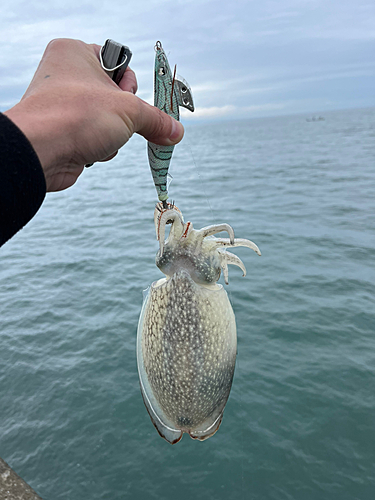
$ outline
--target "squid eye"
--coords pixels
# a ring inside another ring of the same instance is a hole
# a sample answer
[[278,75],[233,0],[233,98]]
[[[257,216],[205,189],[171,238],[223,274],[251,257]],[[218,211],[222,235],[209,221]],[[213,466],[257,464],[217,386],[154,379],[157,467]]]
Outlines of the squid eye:
[[160,76],[164,76],[166,73],[165,69],[164,67],[160,67],[158,73]]

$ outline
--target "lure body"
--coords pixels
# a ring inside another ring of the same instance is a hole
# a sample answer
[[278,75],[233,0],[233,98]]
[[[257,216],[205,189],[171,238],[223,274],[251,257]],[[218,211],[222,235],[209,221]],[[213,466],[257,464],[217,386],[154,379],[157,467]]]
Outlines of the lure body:
[[[137,359],[142,395],[151,419],[160,435],[173,445],[180,440],[184,432],[189,434],[193,439],[204,440],[213,435],[219,427],[230,391],[234,372],[237,346],[235,317],[227,295],[222,285],[216,283],[222,270],[227,284],[228,278],[228,264],[236,264],[246,273],[245,267],[238,257],[226,251],[226,247],[247,246],[260,255],[258,247],[249,240],[235,239],[233,230],[227,223],[195,230],[190,222],[184,223],[181,211],[169,203],[165,209],[160,202],[155,209],[155,227],[160,246],[155,262],[166,276],[152,284],[143,305],[138,327],[137,342]],[[228,232],[230,238],[216,238],[212,235],[224,230]],[[168,239],[164,243],[165,225],[172,223]]]
[[[194,112],[194,107],[190,88],[186,81],[179,77],[177,78],[172,73],[165,53],[160,42],[157,42],[155,46],[154,89],[154,105],[164,112],[179,121],[179,106],[182,106]],[[168,199],[167,182],[167,176],[170,163],[174,148],[174,146],[163,146],[148,142],[148,154],[149,162],[154,182],[157,192],[159,200],[164,201]]]

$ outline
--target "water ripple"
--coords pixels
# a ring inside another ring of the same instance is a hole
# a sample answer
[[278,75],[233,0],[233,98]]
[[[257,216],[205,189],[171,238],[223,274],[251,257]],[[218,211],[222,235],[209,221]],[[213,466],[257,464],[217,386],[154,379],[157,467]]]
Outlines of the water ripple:
[[325,122],[308,123],[300,116],[221,123],[187,128],[185,138],[173,157],[171,193],[184,214],[197,227],[225,221],[233,225],[237,236],[253,239],[262,249],[261,259],[247,249],[235,249],[249,271],[245,279],[237,269],[231,269],[228,292],[235,311],[238,331],[238,359],[233,387],[220,431],[210,440],[199,444],[186,437],[174,448],[160,439],[152,426],[140,396],[135,355],[136,328],[142,300],[142,290],[161,275],[154,262],[157,246],[152,222],[155,197],[142,138],[137,137],[109,164],[90,168],[70,191],[48,195],[43,207],[31,223],[2,248],[0,302],[2,333],[0,340],[0,447],[2,455],[45,498],[64,499],[182,498],[233,499],[372,500],[375,489],[374,412],[373,382],[375,373],[374,306],[375,152],[373,142],[374,109],[327,113]]

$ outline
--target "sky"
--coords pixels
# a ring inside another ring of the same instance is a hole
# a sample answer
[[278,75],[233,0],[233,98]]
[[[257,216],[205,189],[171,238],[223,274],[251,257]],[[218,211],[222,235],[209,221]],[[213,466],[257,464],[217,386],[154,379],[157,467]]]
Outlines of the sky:
[[51,39],[62,37],[73,38],[101,45],[110,38],[129,46],[133,54],[131,66],[137,74],[140,98],[152,103],[153,87],[154,45],[160,39],[168,56],[171,67],[177,63],[177,73],[188,81],[192,89],[196,110],[192,115],[185,109],[182,113],[183,119],[195,121],[285,115],[298,113],[315,114],[330,110],[375,106],[375,0],[233,0],[229,2],[209,0],[150,0],[108,1],[50,0],[18,1],[2,0],[0,11],[0,111],[6,110],[19,100],[28,86],[46,46]]

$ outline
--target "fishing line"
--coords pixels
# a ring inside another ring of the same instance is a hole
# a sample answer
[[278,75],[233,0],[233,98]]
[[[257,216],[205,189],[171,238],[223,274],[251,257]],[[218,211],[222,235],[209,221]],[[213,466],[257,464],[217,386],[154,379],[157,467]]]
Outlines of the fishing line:
[[[205,201],[206,201],[211,218],[213,224],[217,223],[217,221],[208,196],[205,187],[205,182],[200,173],[193,151],[193,149],[189,141],[185,138],[184,142],[190,150],[190,155],[193,161],[194,166],[195,170],[195,174],[199,180],[201,188]],[[241,496],[242,500],[246,500],[247,496],[245,496],[245,467],[244,463],[246,455],[245,444],[245,434],[244,423],[241,427],[240,437],[242,443],[238,446],[241,448],[242,455],[241,460]],[[242,373],[242,361],[238,355],[238,343],[237,346],[237,357],[236,361],[237,365],[237,369],[236,372],[240,374]],[[245,412],[244,407],[243,400],[244,396],[240,392],[239,397],[239,404],[241,412]],[[232,293],[231,290],[227,290],[232,307],[233,307]],[[245,419],[240,419],[244,422],[245,422]],[[239,383],[241,377],[237,377],[239,378]]]
[[[241,428],[241,432],[242,452],[243,456],[241,460],[241,474],[242,496],[242,500],[245,500],[245,494],[244,473],[244,466],[245,448],[244,429],[244,425],[242,425]],[[238,369],[240,372],[240,359],[238,355],[237,354]],[[242,398],[240,398],[240,408],[243,409]],[[242,420],[243,422],[247,420]]]
[[[200,181],[200,185],[202,186],[204,197],[211,215],[212,223],[217,223],[214,216],[214,213],[205,189],[205,184],[199,172],[199,169],[196,162],[191,145],[185,138],[185,144],[189,147],[191,157],[194,165],[196,174]],[[245,451],[244,428],[242,424],[241,429],[241,445],[242,450],[241,465],[241,496],[242,500],[246,500],[245,493],[245,484],[244,463]],[[237,368],[238,372],[241,372],[240,359],[237,353]],[[232,292],[229,289],[228,292],[231,304],[233,304],[232,296]],[[241,397],[239,401],[241,410],[243,410],[243,403]]]
[[[200,175],[198,166],[193,153],[193,150],[189,142],[185,138],[185,143],[189,148],[191,157],[194,165],[196,174],[200,181],[205,199],[208,206],[209,211],[211,215],[212,223],[217,223],[217,220],[215,220],[214,213],[207,194],[205,187],[205,183]],[[245,451],[245,434],[244,427],[245,426],[241,425],[241,447],[242,451],[241,464],[241,482],[242,500],[246,500],[245,493],[245,482],[244,461],[246,456]],[[237,353],[237,371],[241,373],[241,366],[240,359]],[[243,401],[241,396],[239,400],[240,409],[244,411]],[[233,308],[232,292],[229,290],[227,291]],[[237,348],[237,352],[238,354],[238,346]]]
[[[242,500],[245,500],[245,488],[244,467],[244,457],[246,457],[245,450],[245,444],[244,425],[241,425],[241,449],[242,453],[241,464],[241,482]],[[238,330],[237,333],[237,347],[236,366],[235,373],[241,372],[241,367],[240,358],[238,354],[238,343],[239,345]],[[227,290],[228,296],[234,312],[235,314],[235,311],[233,307],[232,292],[231,290]],[[239,401],[240,409],[243,410],[243,397],[239,396]],[[242,418],[242,415],[240,415],[240,421],[245,423],[245,419]],[[236,323],[236,329],[237,327],[237,321]],[[236,377],[237,379],[237,374]]]
[[212,223],[216,223],[217,222],[215,219],[213,210],[210,204],[208,196],[204,186],[205,184],[202,179],[199,173],[199,171],[196,160],[195,159],[192,148],[189,142],[187,140],[186,143],[187,147],[188,145],[195,169],[195,172],[200,181],[200,184],[202,187],[205,200],[208,206],[208,208],[211,214]]

